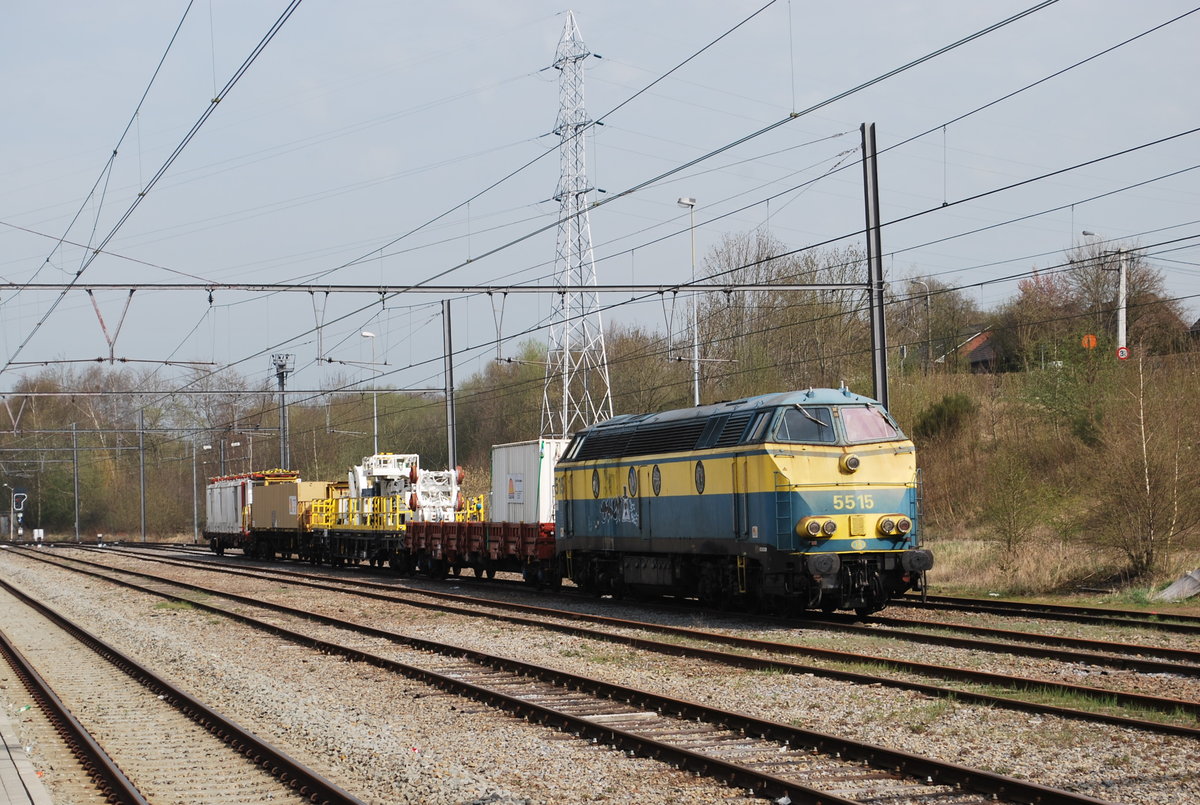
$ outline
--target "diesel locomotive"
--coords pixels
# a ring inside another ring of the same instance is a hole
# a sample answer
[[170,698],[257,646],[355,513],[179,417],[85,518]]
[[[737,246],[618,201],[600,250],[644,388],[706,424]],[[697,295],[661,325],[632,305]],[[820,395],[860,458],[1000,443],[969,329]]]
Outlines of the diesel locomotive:
[[918,477],[914,446],[879,403],[841,388],[787,392],[662,413],[619,416],[579,431],[570,441],[548,439],[497,447],[493,454],[492,522],[465,516],[458,488],[462,471],[433,473],[421,469],[416,455],[379,454],[352,469],[348,483],[312,483],[282,471],[215,479],[209,484],[207,537],[217,553],[234,546],[259,557],[295,555],[313,561],[386,563],[399,572],[421,572],[437,577],[472,569],[479,576],[514,570],[539,586],[557,587],[564,578],[599,595],[641,594],[695,597],[713,605],[772,610],[855,610],[860,616],[882,609],[893,596],[922,588],[933,554],[920,547]]
[[891,597],[923,587],[923,574],[933,566],[932,553],[919,547],[917,471],[914,446],[879,403],[842,388],[772,394],[713,405],[654,414],[616,417],[577,433],[556,466],[556,548],[562,573],[581,587],[603,593],[637,592],[693,596],[719,605],[735,601],[774,610],[794,608],[851,609],[863,615],[883,608]]

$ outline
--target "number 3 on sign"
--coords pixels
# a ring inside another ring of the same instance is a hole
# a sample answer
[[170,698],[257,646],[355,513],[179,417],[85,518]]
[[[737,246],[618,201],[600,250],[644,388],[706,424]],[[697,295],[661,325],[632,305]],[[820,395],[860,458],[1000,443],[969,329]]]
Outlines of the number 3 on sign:
[[874,508],[873,496],[869,494],[864,494],[854,495],[849,494],[845,495],[833,495],[833,509],[838,510],[850,511],[857,509],[869,510]]

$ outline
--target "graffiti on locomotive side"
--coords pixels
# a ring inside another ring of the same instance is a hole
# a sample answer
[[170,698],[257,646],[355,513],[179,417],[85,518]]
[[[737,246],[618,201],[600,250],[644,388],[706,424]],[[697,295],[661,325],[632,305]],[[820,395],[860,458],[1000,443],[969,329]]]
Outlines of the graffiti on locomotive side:
[[614,497],[600,500],[599,523],[607,523],[630,524],[639,527],[639,514],[635,499],[628,497]]

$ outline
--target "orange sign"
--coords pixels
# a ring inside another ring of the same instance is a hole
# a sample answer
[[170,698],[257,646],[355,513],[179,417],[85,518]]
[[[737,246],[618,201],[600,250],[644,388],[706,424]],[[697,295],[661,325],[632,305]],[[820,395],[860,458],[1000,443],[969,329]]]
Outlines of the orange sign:
[[1096,348],[1098,342],[1097,337],[1093,334],[1085,334],[1081,340],[1081,345],[1088,350]]

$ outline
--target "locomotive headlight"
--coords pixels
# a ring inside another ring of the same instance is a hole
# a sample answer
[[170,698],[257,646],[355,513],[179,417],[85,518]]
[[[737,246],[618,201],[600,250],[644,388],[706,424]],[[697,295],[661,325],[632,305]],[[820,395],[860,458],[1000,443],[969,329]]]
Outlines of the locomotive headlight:
[[815,537],[819,535],[821,531],[821,523],[815,520],[811,520],[806,524],[805,529],[809,535]]
[[912,529],[912,522],[908,518],[900,517],[896,524],[896,528],[900,534],[906,534]]
[[837,529],[837,524],[832,520],[827,520],[821,527],[821,531],[827,536],[833,535]]
[[883,518],[879,523],[879,531],[884,534],[891,534],[896,528],[896,522],[890,518]]
[[847,454],[842,456],[839,462],[839,467],[841,471],[848,474],[853,473],[859,469],[861,462],[859,458],[852,454]]

